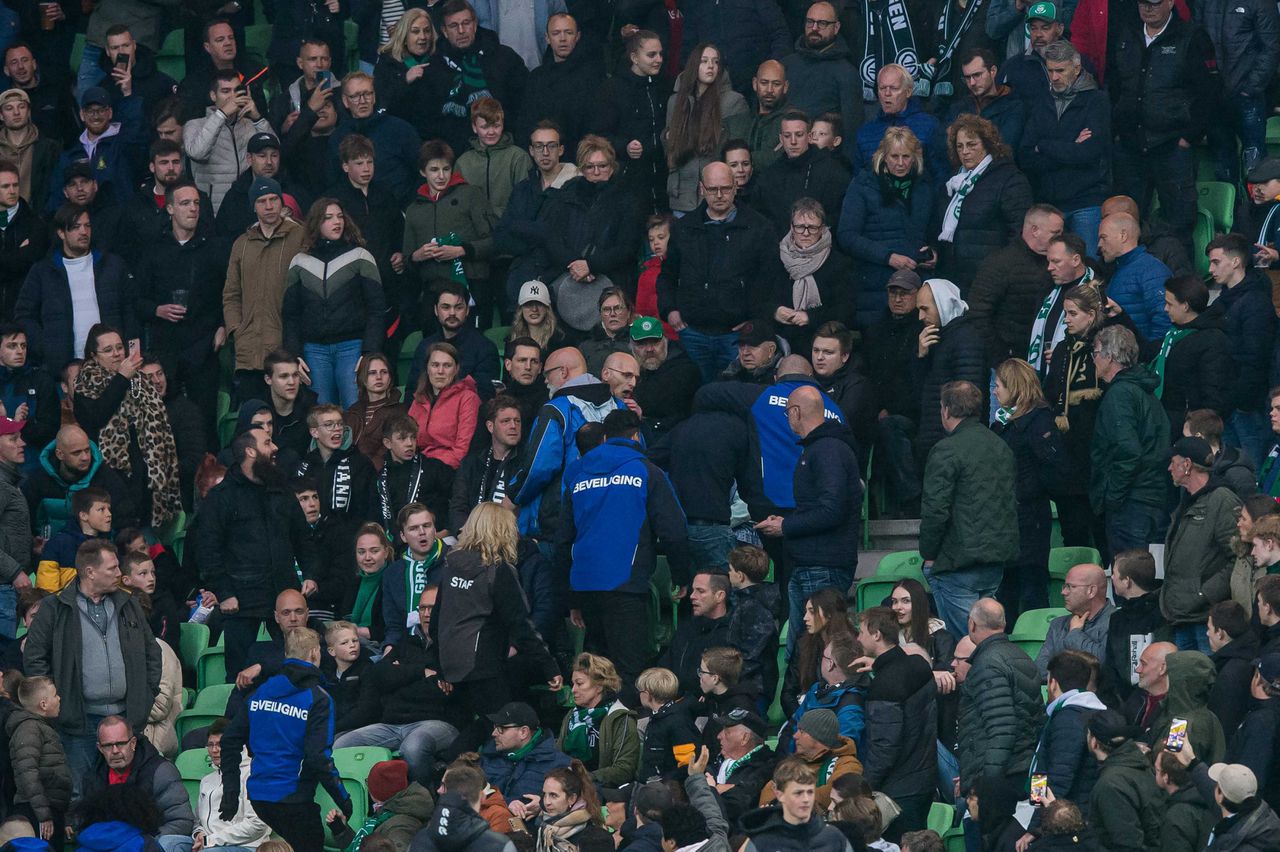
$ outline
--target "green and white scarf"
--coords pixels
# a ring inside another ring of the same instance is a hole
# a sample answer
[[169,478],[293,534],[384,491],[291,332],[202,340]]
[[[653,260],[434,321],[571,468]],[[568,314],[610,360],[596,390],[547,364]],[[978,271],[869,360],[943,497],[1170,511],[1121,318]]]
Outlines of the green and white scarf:
[[988,154],[973,170],[967,171],[963,169],[947,181],[946,188],[951,197],[946,210],[939,238],[942,241],[953,243],[964,200],[993,161],[992,155]]
[[1196,329],[1173,327],[1166,334],[1156,359],[1152,363],[1152,368],[1159,378],[1159,384],[1154,393],[1156,399],[1162,399],[1166,378],[1165,371],[1167,358],[1175,344],[1184,337],[1195,332]]
[[887,64],[896,63],[902,65],[915,77],[919,77],[919,61],[909,17],[903,0],[868,0],[864,20],[864,52],[858,67],[864,103],[876,102],[876,83],[879,70]]
[[608,714],[609,706],[603,699],[596,707],[590,708],[574,707],[570,714],[562,749],[565,754],[578,759],[589,765],[594,766],[598,756],[601,723]]
[[[1031,339],[1026,360],[1042,377],[1045,351],[1052,351],[1065,337],[1066,330],[1065,319],[1065,312],[1060,312],[1047,346],[1045,346],[1045,326],[1054,306],[1069,287],[1065,286],[1052,290],[1046,297],[1034,321]],[[1074,286],[1086,284],[1092,281],[1094,277],[1093,269],[1086,266],[1086,270],[1082,278]]]

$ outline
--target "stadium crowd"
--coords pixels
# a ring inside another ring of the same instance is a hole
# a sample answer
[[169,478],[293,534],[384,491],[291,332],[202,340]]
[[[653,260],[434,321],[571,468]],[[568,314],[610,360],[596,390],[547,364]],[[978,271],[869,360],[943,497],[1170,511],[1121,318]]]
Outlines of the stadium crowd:
[[[1280,852],[1280,349],[1276,348],[1280,157],[1268,153],[1280,52],[1280,11],[1266,0],[244,0],[1,0],[0,42],[0,850],[710,852]],[[910,530],[919,549],[869,560],[871,520]]]

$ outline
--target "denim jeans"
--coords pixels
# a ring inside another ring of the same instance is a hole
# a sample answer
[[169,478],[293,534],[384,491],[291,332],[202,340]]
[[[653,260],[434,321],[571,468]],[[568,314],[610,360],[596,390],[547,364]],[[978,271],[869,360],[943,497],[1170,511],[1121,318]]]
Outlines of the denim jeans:
[[166,834],[168,835],[159,835],[156,839],[157,843],[164,852],[190,852],[193,845],[193,837],[186,835]]
[[1268,452],[1268,443],[1271,433],[1267,415],[1262,412],[1237,410],[1231,414],[1225,425],[1222,441],[1225,446],[1242,449],[1255,465],[1260,465]]
[[1241,164],[1243,160],[1243,171],[1246,175],[1265,152],[1266,135],[1265,126],[1267,117],[1265,97],[1228,94],[1219,101],[1219,120],[1208,124],[1208,139],[1215,158],[1215,178],[1220,181],[1238,184],[1240,180]]
[[345,410],[355,404],[358,394],[356,371],[362,351],[362,340],[350,340],[332,344],[304,344],[302,355],[310,369],[312,389],[317,393],[319,403],[337,403]]
[[401,753],[409,766],[410,779],[428,786],[434,767],[434,755],[452,744],[459,732],[449,723],[437,720],[425,720],[404,724],[376,723],[339,735],[334,742],[333,748],[343,748],[357,746],[382,746]]
[[78,71],[76,83],[76,92],[77,98],[85,92],[88,88],[99,85],[106,77],[105,72],[99,67],[99,61],[105,51],[100,47],[86,42],[83,51]]
[[1207,636],[1207,624],[1185,624],[1174,627],[1174,642],[1180,650],[1197,650],[1207,655],[1212,653]]
[[17,625],[16,608],[16,590],[11,584],[0,585],[0,636],[8,638],[15,638]]
[[1131,501],[1127,501],[1114,511],[1109,511],[1106,516],[1106,535],[1111,558],[1122,551],[1130,549],[1147,549],[1150,544],[1161,540],[1161,530],[1167,522],[1163,508]]
[[714,335],[706,334],[688,326],[679,333],[679,339],[687,354],[700,369],[704,383],[715,381],[717,377],[736,357],[736,347],[737,335],[733,333]]
[[847,568],[836,568],[797,565],[793,568],[787,588],[788,598],[788,615],[790,624],[787,645],[787,659],[791,659],[798,637],[805,631],[803,619],[806,602],[811,595],[821,589],[834,587],[847,596],[854,580],[854,570]]
[[60,737],[66,757],[67,767],[71,774],[73,790],[73,801],[81,798],[85,791],[84,779],[92,777],[95,765],[99,755],[97,748],[97,728],[104,716],[92,714],[85,714],[85,733],[74,734],[63,732]]
[[1006,568],[1003,563],[973,565],[957,571],[936,572],[931,569],[924,570],[939,616],[953,636],[961,637],[967,634],[969,611],[974,603],[981,598],[995,598]]
[[1101,207],[1096,206],[1076,209],[1064,213],[1066,229],[1077,235],[1084,241],[1088,256],[1096,258],[1098,254],[1098,232],[1101,220]]
[[735,545],[736,541],[729,526],[724,524],[714,524],[696,523],[692,521],[688,523],[687,531],[690,553],[695,565],[695,570],[712,567],[726,566],[728,562],[728,555]]

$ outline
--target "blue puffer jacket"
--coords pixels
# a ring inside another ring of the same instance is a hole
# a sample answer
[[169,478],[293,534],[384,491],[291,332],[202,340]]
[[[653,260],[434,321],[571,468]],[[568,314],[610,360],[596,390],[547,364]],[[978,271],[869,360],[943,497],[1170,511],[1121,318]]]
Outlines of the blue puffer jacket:
[[1164,308],[1164,285],[1171,276],[1170,270],[1141,244],[1115,260],[1115,271],[1107,285],[1107,294],[1130,316],[1141,335],[1148,340],[1160,340],[1172,325]]
[[837,233],[839,245],[858,261],[858,285],[856,306],[858,326],[865,328],[874,324],[886,307],[886,284],[894,269],[888,265],[889,256],[896,253],[915,258],[920,248],[927,244],[927,231],[934,204],[934,190],[928,178],[917,178],[906,201],[895,198],[887,200],[878,176],[866,167],[855,176],[845,195]]
[[161,848],[155,840],[145,835],[136,827],[121,821],[111,821],[92,824],[80,831],[76,838],[76,843],[80,849],[104,852],[160,852]]
[[521,801],[526,794],[541,795],[544,777],[553,769],[567,767],[570,763],[570,758],[556,748],[555,739],[539,728],[535,735],[538,739],[533,748],[520,759],[513,761],[506,755],[498,751],[492,737],[480,749],[480,766],[489,784],[499,791],[508,802]]
[[794,736],[800,720],[805,713],[814,709],[828,709],[835,713],[838,719],[840,735],[851,738],[857,745],[860,754],[863,747],[863,736],[865,729],[865,709],[866,685],[860,681],[847,681],[833,685],[820,680],[808,688],[797,709],[779,733],[778,751],[781,755],[795,753]]
[[926,168],[932,181],[940,185],[951,173],[946,147],[946,133],[936,117],[924,110],[917,98],[913,97],[902,112],[888,117],[880,110],[875,119],[863,125],[857,132],[854,165],[855,171],[867,168],[887,129],[894,126],[904,126],[911,130],[924,146]]

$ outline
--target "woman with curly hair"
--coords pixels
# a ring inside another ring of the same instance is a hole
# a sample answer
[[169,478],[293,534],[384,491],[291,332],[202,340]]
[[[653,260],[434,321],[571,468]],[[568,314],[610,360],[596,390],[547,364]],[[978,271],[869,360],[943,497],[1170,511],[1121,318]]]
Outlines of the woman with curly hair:
[[635,713],[617,698],[622,682],[612,662],[603,656],[584,652],[575,659],[571,680],[574,708],[564,717],[557,741],[557,748],[572,758],[582,761],[594,782],[605,787],[619,787],[633,781],[639,764],[641,748]]
[[542,812],[537,824],[536,845],[537,852],[612,852],[615,846],[612,836],[605,828],[593,779],[581,761],[575,759],[569,766],[554,769],[546,775],[543,785]]
[[939,273],[957,284],[963,294],[967,291],[981,262],[990,254],[1008,244],[1020,234],[1024,216],[1033,202],[1029,182],[1013,161],[1012,152],[990,120],[964,113],[947,130],[948,151],[955,174],[946,181],[944,197],[939,199],[938,245]]

